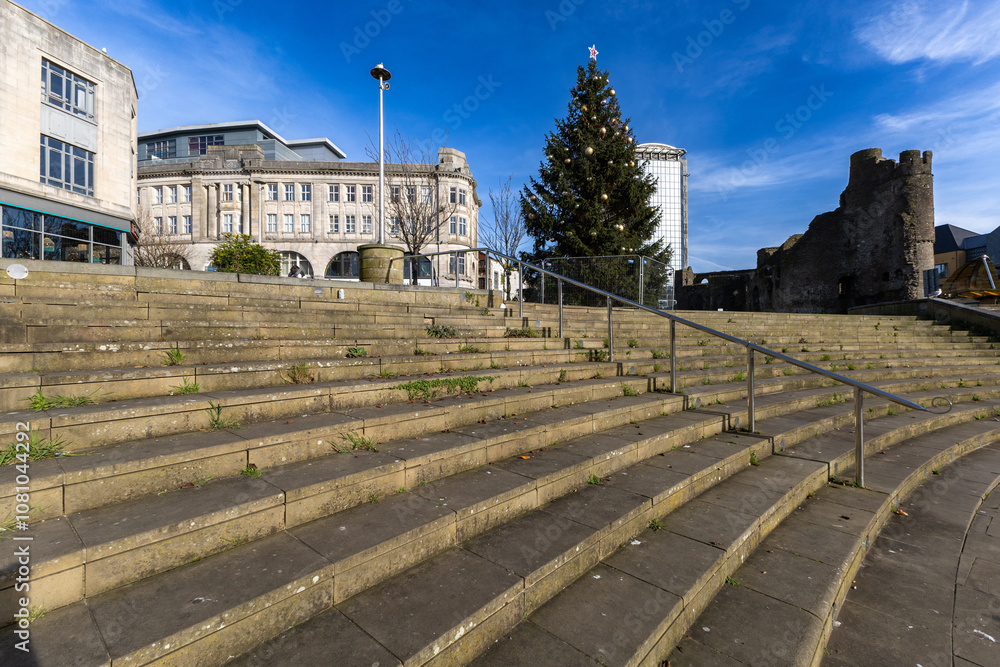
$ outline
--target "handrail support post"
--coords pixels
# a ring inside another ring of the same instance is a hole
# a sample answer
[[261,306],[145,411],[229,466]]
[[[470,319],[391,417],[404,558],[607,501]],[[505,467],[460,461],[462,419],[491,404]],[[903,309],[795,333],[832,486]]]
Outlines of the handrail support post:
[[671,393],[677,393],[676,370],[676,322],[671,318],[670,323],[670,389]]
[[859,387],[854,387],[855,436],[855,453],[856,463],[855,467],[856,471],[855,482],[858,487],[864,487],[864,431],[863,408],[863,390]]
[[524,276],[523,268],[523,264],[518,261],[518,293],[519,313],[518,317],[523,319],[523,274]]
[[747,419],[748,421],[747,428],[749,432],[754,432],[756,419],[755,416],[755,403],[754,368],[755,360],[753,347],[747,346],[747,376],[748,390],[747,397]]
[[561,279],[557,281],[558,293],[559,323],[559,337],[564,338],[564,323],[563,300],[563,283]]
[[609,357],[609,361],[614,361],[613,325],[613,315],[612,300],[610,296],[606,297],[608,314],[608,335]]

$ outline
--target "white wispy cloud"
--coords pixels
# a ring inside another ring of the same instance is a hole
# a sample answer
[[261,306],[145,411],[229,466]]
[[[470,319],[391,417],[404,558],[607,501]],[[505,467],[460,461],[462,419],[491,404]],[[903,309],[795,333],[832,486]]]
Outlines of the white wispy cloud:
[[1000,0],[966,1],[954,4],[924,0],[883,3],[879,12],[866,20],[854,30],[856,38],[889,62],[900,63],[923,59],[938,61],[951,61],[966,60],[979,64],[1000,55]]

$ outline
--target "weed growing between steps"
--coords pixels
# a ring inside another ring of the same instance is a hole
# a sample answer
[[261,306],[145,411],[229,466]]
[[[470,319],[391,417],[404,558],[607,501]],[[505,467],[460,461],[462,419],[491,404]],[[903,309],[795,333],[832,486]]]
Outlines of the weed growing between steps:
[[429,337],[443,339],[448,339],[458,337],[458,331],[453,327],[442,325],[430,325],[426,327],[426,332]]
[[184,362],[185,356],[179,349],[179,344],[176,344],[165,353],[165,357],[160,364],[170,366],[180,365]]
[[68,452],[64,451],[65,441],[61,438],[50,439],[40,437],[37,430],[29,432],[27,443],[27,452],[25,457],[24,442],[10,444],[0,451],[0,465],[5,465],[24,460],[37,460],[65,456],[73,456]]
[[199,393],[200,389],[200,385],[196,382],[189,383],[187,378],[183,378],[181,384],[175,387],[173,387],[169,395],[186,395]]
[[349,358],[356,358],[367,357],[367,350],[363,347],[357,346],[359,347],[349,347],[345,356]]
[[331,447],[335,453],[347,453],[352,451],[365,450],[375,452],[379,452],[373,439],[364,436],[356,432],[346,432],[340,434],[341,439],[347,444],[341,445],[331,442]]
[[215,404],[209,401],[210,408],[205,411],[209,414],[210,424],[210,430],[220,430],[230,428],[238,429],[242,426],[235,418],[229,417],[222,417],[222,406]]
[[409,401],[420,400],[429,400],[447,393],[472,393],[479,390],[479,382],[491,382],[499,376],[463,376],[461,377],[436,379],[428,380],[416,380],[391,387],[391,389],[397,389],[406,390]]
[[[56,394],[48,397],[44,396],[40,387],[36,393],[26,399],[29,401],[31,408],[37,411],[47,410],[53,408],[59,408],[74,407],[86,405],[96,404],[100,401],[94,399],[97,390],[85,395],[73,396],[67,396]],[[99,400],[104,396],[96,396]]]
[[315,381],[314,375],[310,370],[309,364],[305,362],[301,362],[291,366],[282,376],[283,380],[288,384],[307,384]]
[[261,470],[255,465],[257,464],[249,463],[240,474],[247,477],[254,478],[261,478]]
[[534,338],[539,337],[539,333],[530,327],[520,328],[517,329],[508,327],[505,331],[504,336],[506,338]]

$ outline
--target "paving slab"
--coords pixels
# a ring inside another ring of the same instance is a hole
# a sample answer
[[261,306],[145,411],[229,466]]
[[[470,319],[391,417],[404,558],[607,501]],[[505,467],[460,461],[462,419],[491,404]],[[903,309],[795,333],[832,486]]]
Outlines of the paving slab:
[[[696,621],[688,634],[699,642],[748,665],[808,664],[819,632],[812,615],[799,608],[741,586],[727,584],[722,587],[713,601]],[[767,618],[766,632],[762,631],[759,619]]]
[[679,597],[616,569],[601,563],[590,570],[553,600],[539,609],[531,618],[532,622],[601,663],[613,667],[634,663],[634,656],[642,657],[646,655],[669,624],[682,612],[683,604]]
[[111,660],[91,613],[85,603],[78,602],[47,613],[42,617],[31,621],[29,628],[30,635],[28,644],[23,646],[28,652],[18,649],[17,644],[23,641],[8,628],[4,630],[0,639],[0,664],[11,667],[110,667]]
[[302,667],[306,665],[326,665],[335,657],[336,665],[346,667],[394,667],[403,663],[336,609],[331,609],[288,631],[226,664],[236,667]]
[[503,667],[537,665],[542,659],[547,667],[596,667],[600,664],[568,644],[529,621],[520,623],[486,652],[471,663],[472,667]]
[[685,606],[689,605],[716,573],[725,554],[722,549],[667,531],[646,529],[605,560],[607,565],[683,598]]
[[[745,562],[734,576],[741,587],[758,592],[806,611],[821,619],[834,604],[839,580],[840,567],[829,565],[786,550],[761,546]],[[774,545],[768,538],[767,545]]]
[[914,626],[897,617],[854,604],[848,596],[838,615],[839,626],[831,635],[822,665],[832,667],[867,665],[920,665],[924,667],[949,667],[952,663],[951,632],[931,632],[919,626]]
[[[522,579],[504,568],[462,549],[455,549],[439,555],[372,589],[362,592],[337,607],[350,619],[406,664],[421,664],[437,654],[508,605],[516,607],[520,618],[520,601],[523,588]],[[498,635],[510,628],[503,628]]]
[[[311,603],[317,596],[328,605],[333,602],[327,561],[314,551],[285,533],[279,533],[184,567],[183,573],[175,570],[148,578],[137,583],[92,598],[87,602],[113,659],[125,664],[139,664],[219,632],[239,619],[273,606],[280,601],[301,596],[304,603]],[[144,623],[135,623],[136,618],[145,619]]]

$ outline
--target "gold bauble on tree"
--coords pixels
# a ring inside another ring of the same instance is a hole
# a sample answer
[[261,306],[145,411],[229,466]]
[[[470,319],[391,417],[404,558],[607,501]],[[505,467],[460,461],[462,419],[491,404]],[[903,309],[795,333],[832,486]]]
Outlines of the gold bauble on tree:
[[601,198],[601,199],[605,201],[608,199],[608,195],[606,193],[602,193]]
[[600,130],[601,134],[606,134],[607,130],[607,128],[602,126]]
[[594,153],[594,149],[592,147],[588,146],[587,148],[586,146],[585,152],[587,155],[591,155]]
[[563,161],[567,164],[569,164],[571,163],[571,159],[569,158],[567,158]]

